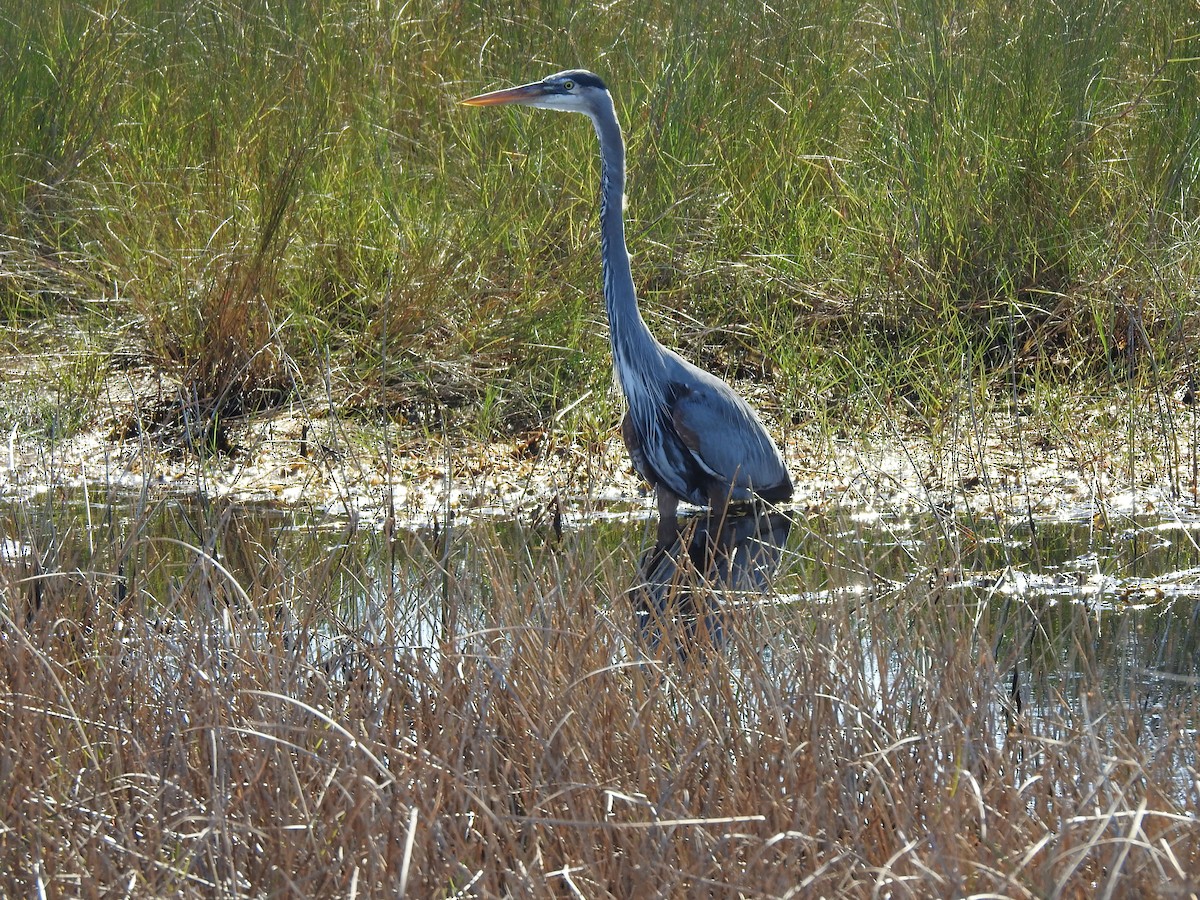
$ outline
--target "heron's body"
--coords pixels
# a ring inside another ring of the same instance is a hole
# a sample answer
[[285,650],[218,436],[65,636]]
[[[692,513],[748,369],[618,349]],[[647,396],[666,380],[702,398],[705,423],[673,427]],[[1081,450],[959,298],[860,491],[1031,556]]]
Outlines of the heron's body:
[[488,93],[463,102],[473,105],[516,104],[585,113],[591,119],[599,139],[602,165],[600,217],[603,288],[610,328],[610,342],[618,382],[629,406],[621,431],[636,471],[657,490],[660,515],[660,540],[666,540],[675,528],[679,500],[723,510],[728,503],[758,498],[775,503],[792,495],[792,483],[779,450],[753,409],[724,381],[690,363],[662,345],[651,334],[640,314],[625,241],[623,209],[625,174],[624,143],[612,100],[603,82],[592,73],[573,69],[521,87]]

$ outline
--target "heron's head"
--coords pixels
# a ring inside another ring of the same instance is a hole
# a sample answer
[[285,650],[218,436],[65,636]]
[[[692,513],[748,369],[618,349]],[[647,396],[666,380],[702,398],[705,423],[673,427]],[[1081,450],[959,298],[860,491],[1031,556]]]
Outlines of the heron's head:
[[554,110],[571,111],[592,115],[607,106],[611,109],[611,98],[603,81],[593,73],[582,69],[564,71],[549,76],[539,81],[516,87],[499,90],[469,98],[460,102],[466,105],[483,106],[514,104]]

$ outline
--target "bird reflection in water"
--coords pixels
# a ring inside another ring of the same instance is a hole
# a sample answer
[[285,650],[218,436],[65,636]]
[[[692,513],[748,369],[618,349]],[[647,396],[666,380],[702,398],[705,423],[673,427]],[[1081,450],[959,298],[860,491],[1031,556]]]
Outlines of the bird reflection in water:
[[759,503],[731,507],[721,522],[711,512],[681,520],[677,540],[665,547],[659,543],[642,553],[638,569],[638,583],[627,591],[642,641],[653,656],[672,651],[682,663],[707,649],[722,647],[727,640],[732,609],[741,600],[767,592],[778,569],[793,520],[786,514],[766,508]]

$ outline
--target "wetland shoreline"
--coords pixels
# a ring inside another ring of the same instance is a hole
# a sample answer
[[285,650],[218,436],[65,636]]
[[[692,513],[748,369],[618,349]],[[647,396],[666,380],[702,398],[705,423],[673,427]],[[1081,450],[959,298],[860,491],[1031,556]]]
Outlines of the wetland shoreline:
[[[526,515],[555,503],[568,514],[609,507],[648,514],[653,505],[627,459],[615,424],[595,431],[586,442],[553,426],[503,438],[473,439],[467,431],[442,435],[401,423],[383,425],[317,400],[223,422],[228,446],[224,451],[196,452],[179,429],[159,428],[143,410],[156,408],[164,392],[162,376],[120,374],[102,393],[108,406],[94,408],[91,422],[69,438],[53,440],[12,429],[0,458],[0,493],[13,496],[59,484],[110,487],[159,495],[194,493],[246,502],[301,506],[331,517],[418,527],[448,510],[460,517]],[[877,420],[877,431],[838,435],[810,425],[775,431],[796,484],[795,510],[841,504],[887,513],[936,508],[996,517],[1050,520],[1107,519],[1194,510],[1197,496],[1197,409],[1176,399],[1167,419],[1160,408],[1140,409],[1128,392],[1105,399],[1038,411],[1026,402],[1017,414],[1005,403],[940,415],[934,427],[911,416]]]

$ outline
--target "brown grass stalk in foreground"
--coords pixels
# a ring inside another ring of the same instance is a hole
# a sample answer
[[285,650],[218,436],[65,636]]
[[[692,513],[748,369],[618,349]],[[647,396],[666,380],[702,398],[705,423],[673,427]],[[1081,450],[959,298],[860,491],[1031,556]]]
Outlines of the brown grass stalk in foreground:
[[[30,532],[25,562],[3,568],[4,621],[0,645],[0,888],[5,895],[239,896],[588,897],[779,896],[1187,896],[1200,890],[1194,697],[1165,704],[1151,733],[1136,697],[1113,698],[1097,688],[1034,716],[1005,711],[1011,658],[992,659],[989,618],[962,598],[916,590],[866,605],[851,599],[742,612],[726,652],[687,663],[633,663],[625,573],[586,544],[509,556],[494,548],[470,553],[444,582],[430,553],[413,543],[398,581],[339,550],[302,565],[268,536],[248,537],[222,521],[203,543],[221,548],[221,562],[187,551],[184,565],[156,580],[169,546],[160,540],[116,541],[86,554],[68,529],[44,539]],[[435,651],[416,646],[440,589],[469,618],[489,625]],[[339,603],[349,581],[373,612],[369,630]]]

